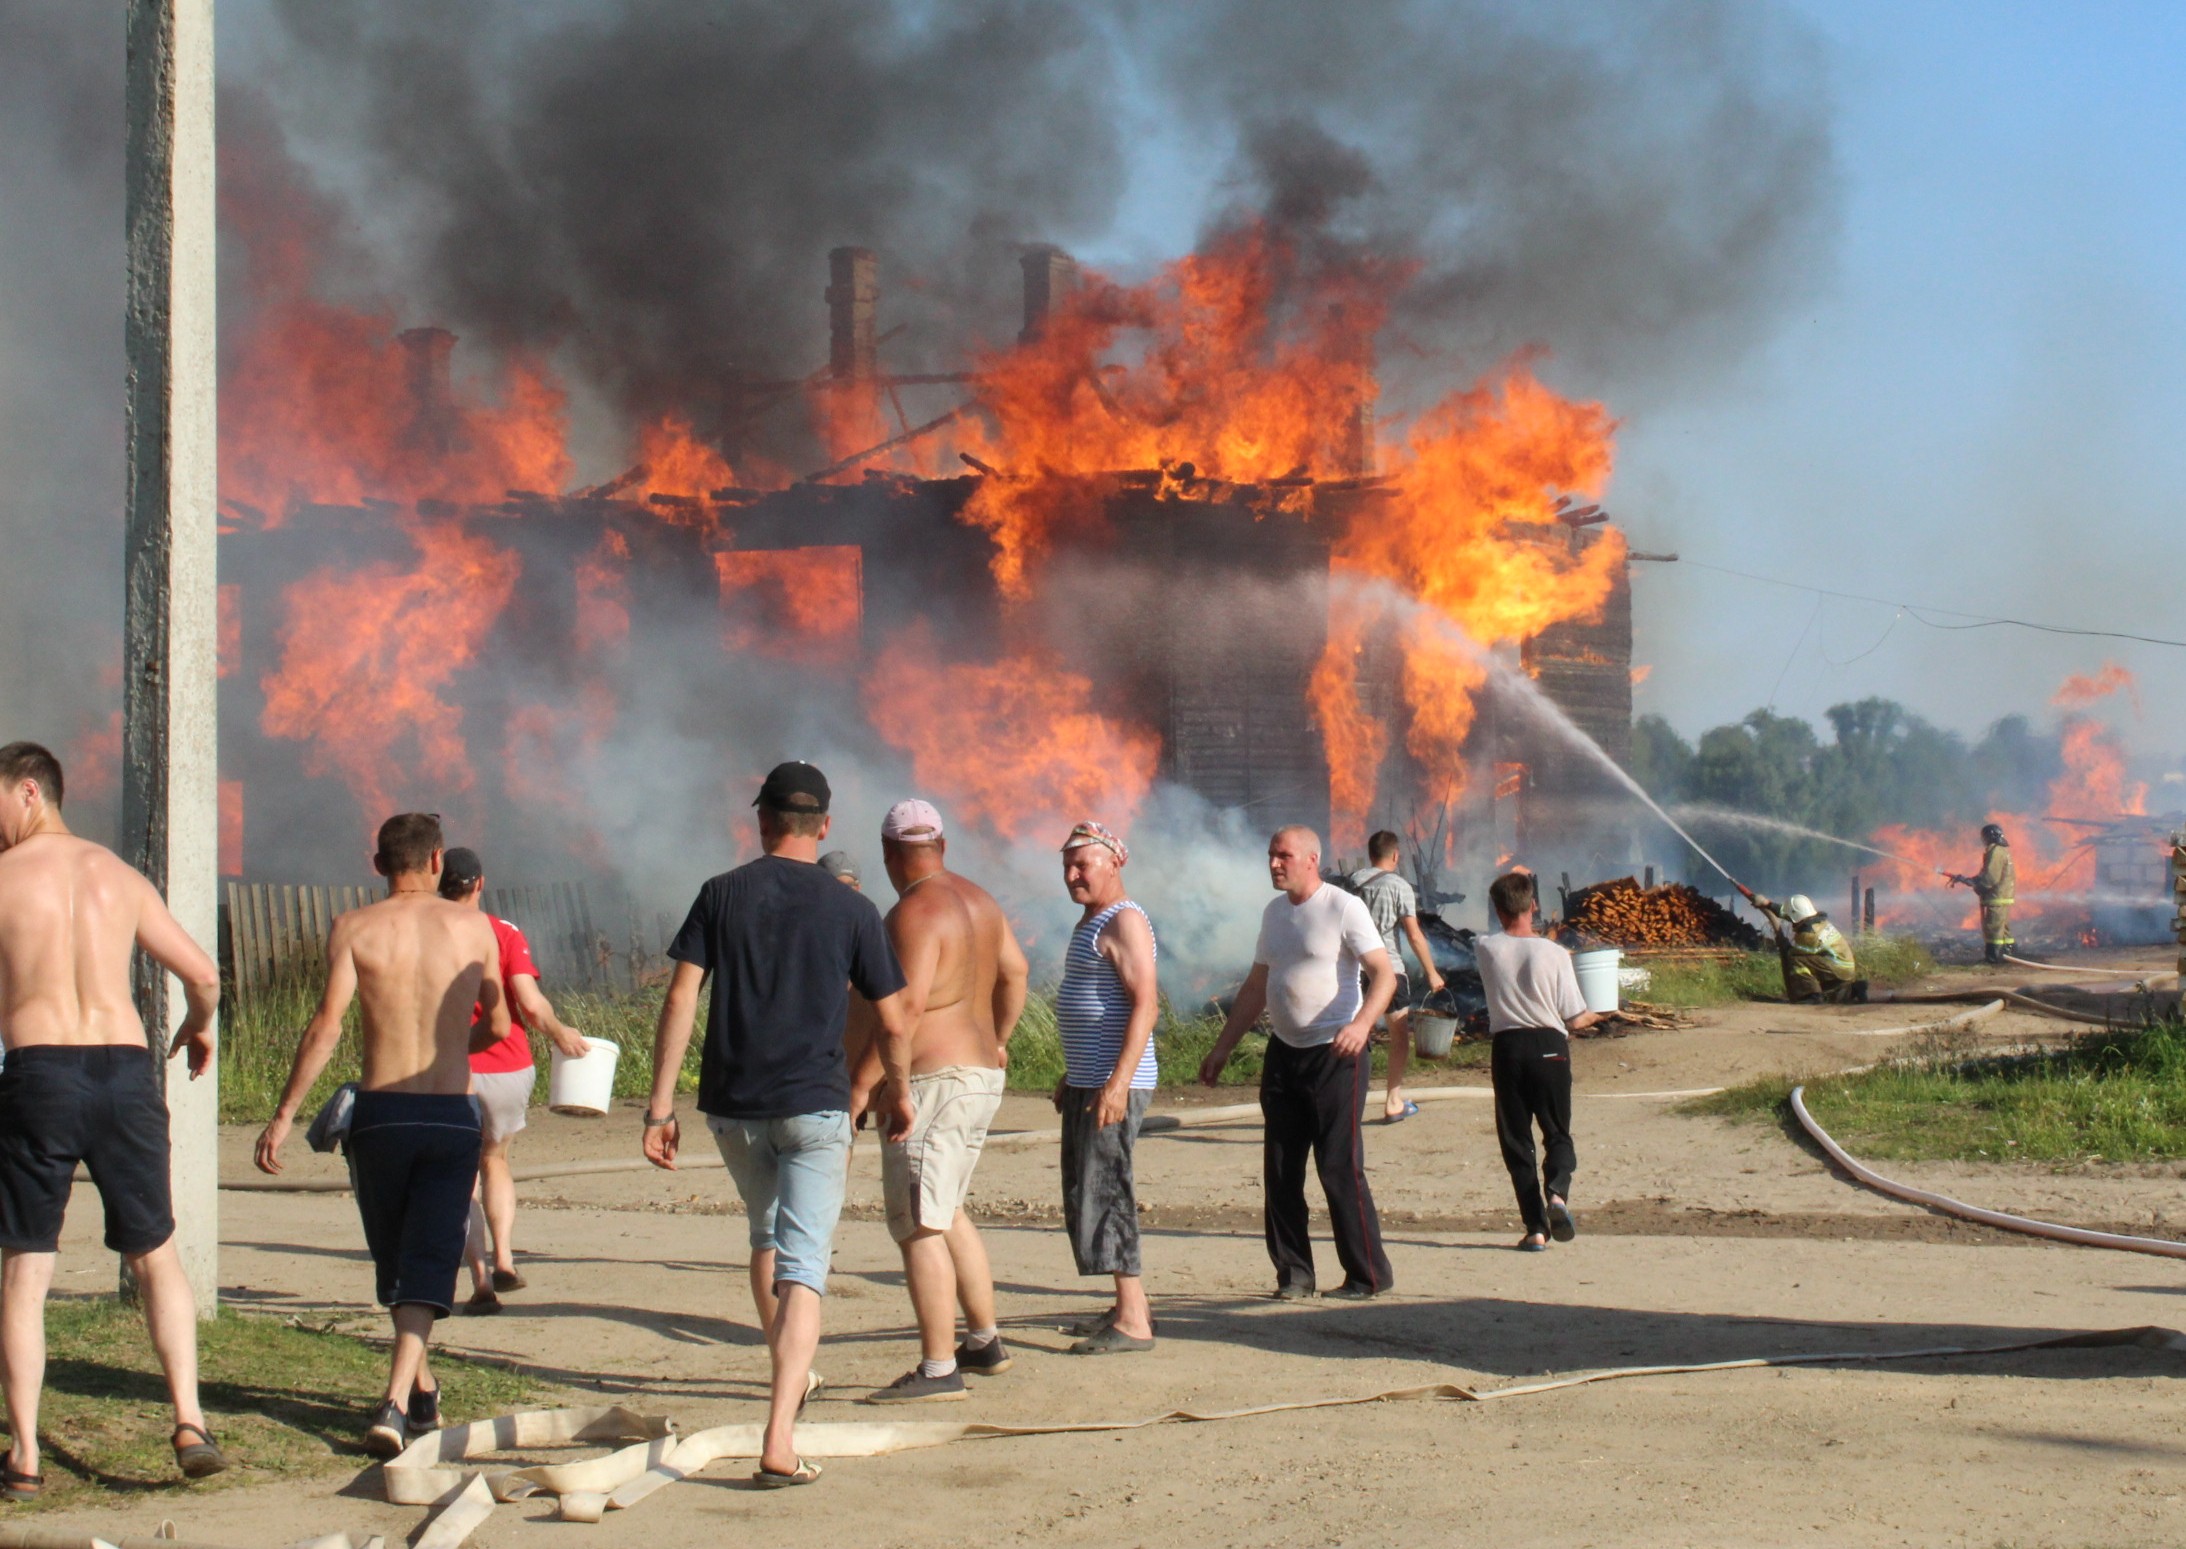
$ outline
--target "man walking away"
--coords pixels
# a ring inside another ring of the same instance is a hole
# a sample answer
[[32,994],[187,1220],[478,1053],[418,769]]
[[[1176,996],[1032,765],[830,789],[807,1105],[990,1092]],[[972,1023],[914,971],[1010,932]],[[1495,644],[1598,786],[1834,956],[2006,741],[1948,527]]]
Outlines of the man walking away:
[[[474,1290],[464,1309],[470,1315],[489,1315],[501,1312],[500,1292],[524,1289],[525,1279],[514,1267],[513,1246],[516,1194],[509,1156],[513,1137],[526,1126],[537,1073],[529,1030],[538,1029],[565,1057],[580,1058],[588,1051],[584,1039],[558,1019],[540,988],[540,974],[524,934],[513,923],[488,914],[499,948],[501,989],[511,1025],[507,1038],[470,1057],[472,1088],[480,1107],[482,1135],[478,1194],[472,1203],[466,1252]],[[481,860],[474,851],[461,847],[446,851],[438,890],[444,899],[481,910],[485,881]]]
[[2010,922],[2015,899],[2015,866],[2005,833],[1997,823],[1985,824],[1980,835],[1985,847],[1982,865],[1976,876],[1952,875],[1950,884],[1967,886],[1979,897],[1984,945],[1984,962],[2000,967],[2015,945]]
[[1410,944],[1431,995],[1445,985],[1417,919],[1417,896],[1412,884],[1398,872],[1401,842],[1396,833],[1384,829],[1373,834],[1368,841],[1369,866],[1353,873],[1349,880],[1368,909],[1396,973],[1395,986],[1386,1019],[1389,1035],[1384,1116],[1386,1122],[1398,1122],[1418,1112],[1418,1107],[1404,1098],[1402,1085],[1410,1054],[1410,982],[1403,969],[1399,932]]
[[871,1000],[880,1023],[880,1058],[889,1083],[878,1099],[887,1138],[901,1138],[912,1126],[908,1063],[911,1028],[904,1014],[901,974],[874,904],[820,869],[817,849],[829,830],[830,787],[817,767],[792,761],[771,770],[756,799],[763,857],[705,882],[667,954],[676,961],[656,1033],[653,1089],[644,1120],[643,1153],[654,1166],[673,1170],[681,1140],[673,1099],[704,975],[713,977],[697,1099],[748,1214],[751,1285],[772,1364],[770,1408],[755,1483],[768,1488],[812,1483],[822,1471],[794,1451],[794,1422],[811,1389],[833,1235],[842,1204],[851,1136],[850,1085],[842,1041],[851,987]]
[[[1534,932],[1535,884],[1531,874],[1513,872],[1495,879],[1489,895],[1503,932],[1476,938],[1474,948],[1485,991],[1491,1035],[1491,1071],[1498,1137],[1525,1225],[1521,1251],[1544,1251],[1550,1237],[1567,1243],[1577,1234],[1567,1197],[1577,1158],[1570,1133],[1571,1075],[1568,1034],[1598,1022],[1599,1015],[1586,1010],[1568,950]],[[1535,1168],[1534,1125],[1543,1134],[1545,1183]]]
[[328,977],[322,1000],[301,1039],[284,1093],[256,1148],[256,1166],[271,1175],[280,1172],[279,1152],[303,1103],[336,1047],[352,997],[362,1002],[362,1074],[346,1141],[356,1202],[375,1269],[377,1300],[389,1309],[395,1334],[386,1393],[368,1420],[363,1444],[384,1459],[440,1423],[439,1396],[426,1355],[433,1322],[452,1312],[482,1144],[478,1102],[470,1093],[470,1054],[507,1038],[509,1028],[496,935],[480,910],[439,897],[444,855],[439,817],[410,812],[389,819],[380,827],[374,866],[389,882],[388,898],[337,918],[328,943]]
[[1775,927],[1787,1000],[1793,1003],[1817,1001],[1832,1003],[1865,1003],[1868,997],[1868,982],[1858,978],[1853,948],[1831,920],[1805,895],[1793,894],[1780,906],[1740,884],[1738,889]]
[[0,1472],[0,1498],[28,1502],[41,1491],[38,1419],[46,1359],[43,1316],[75,1170],[84,1164],[102,1200],[106,1247],[123,1255],[136,1281],[176,1421],[170,1442],[184,1477],[201,1478],[227,1468],[198,1403],[195,1301],[173,1240],[168,1112],[157,1053],[137,1013],[131,990],[132,953],[138,948],[182,981],[188,1009],[166,1058],[185,1053],[192,1081],[210,1067],[220,987],[218,967],[174,919],[153,884],[107,849],[73,835],[63,819],[64,775],[58,760],[42,746],[18,741],[0,748],[0,1034],[7,1048],[0,1069],[0,1371],[12,1439]]
[[1065,889],[1083,913],[1066,949],[1055,1011],[1067,1069],[1054,1094],[1062,1118],[1061,1163],[1066,1227],[1079,1274],[1114,1276],[1115,1300],[1069,1351],[1080,1356],[1152,1350],[1154,1323],[1143,1287],[1133,1161],[1135,1142],[1159,1076],[1152,1039],[1159,1008],[1155,934],[1145,910],[1126,895],[1122,875],[1129,853],[1124,841],[1099,822],[1087,821],[1073,827],[1061,851]]
[[[909,1133],[882,1148],[883,1192],[889,1228],[903,1255],[907,1283],[921,1335],[921,1362],[894,1383],[867,1396],[874,1403],[963,1400],[963,1372],[996,1376],[1012,1364],[998,1331],[992,1275],[983,1241],[962,1205],[1005,1086],[1006,1047],[1026,999],[1030,967],[998,904],[979,886],[946,869],[946,841],[941,814],[930,803],[912,798],[890,808],[882,829],[884,867],[900,898],[885,923],[904,975],[903,1016],[911,1027],[910,1088],[914,1117]],[[853,1082],[854,1109],[882,1074],[877,1049],[869,1047]],[[966,1341],[955,1342],[958,1303],[965,1313]]]
[[1319,838],[1311,829],[1293,825],[1276,831],[1268,849],[1271,882],[1279,894],[1264,912],[1255,961],[1200,1072],[1202,1082],[1214,1086],[1236,1045],[1265,1009],[1273,1025],[1261,1081],[1266,1240],[1281,1299],[1311,1298],[1316,1286],[1304,1182],[1309,1154],[1318,1171],[1345,1280],[1330,1296],[1363,1301],[1394,1284],[1365,1170],[1360,1120],[1371,1083],[1367,1040],[1393,993],[1396,973],[1365,906],[1355,895],[1321,882]]

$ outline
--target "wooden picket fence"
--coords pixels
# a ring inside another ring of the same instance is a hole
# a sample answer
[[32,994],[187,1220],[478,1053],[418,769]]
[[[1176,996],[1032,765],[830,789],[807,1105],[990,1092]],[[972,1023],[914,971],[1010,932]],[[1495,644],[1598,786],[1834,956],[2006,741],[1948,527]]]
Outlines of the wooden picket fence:
[[[220,935],[227,979],[237,1000],[247,1003],[287,977],[324,974],[326,945],[335,917],[384,897],[384,885],[312,885],[229,881],[225,886]],[[560,986],[595,991],[625,988],[633,970],[617,946],[596,929],[584,883],[568,882],[520,887],[488,887],[483,901],[486,911],[517,925],[525,934],[545,981]]]

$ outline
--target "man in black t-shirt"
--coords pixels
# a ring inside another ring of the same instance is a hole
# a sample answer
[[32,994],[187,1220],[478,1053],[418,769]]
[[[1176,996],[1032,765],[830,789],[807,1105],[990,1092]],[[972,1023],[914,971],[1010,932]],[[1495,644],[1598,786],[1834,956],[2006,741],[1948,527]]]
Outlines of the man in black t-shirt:
[[645,1116],[644,1153],[654,1165],[673,1170],[681,1137],[674,1111],[675,1083],[693,1027],[700,981],[714,975],[697,1097],[750,1218],[752,1290],[772,1357],[772,1400],[756,1482],[766,1487],[810,1483],[821,1471],[795,1454],[792,1426],[810,1390],[832,1239],[842,1203],[852,1128],[843,1033],[850,987],[871,1001],[878,1018],[884,1081],[873,1102],[890,1140],[908,1133],[913,1120],[908,1071],[911,1029],[903,1008],[904,979],[874,904],[817,865],[819,844],[828,835],[830,787],[817,767],[793,761],[771,771],[757,798],[763,857],[705,883],[668,952],[676,963],[657,1029],[652,1097]]

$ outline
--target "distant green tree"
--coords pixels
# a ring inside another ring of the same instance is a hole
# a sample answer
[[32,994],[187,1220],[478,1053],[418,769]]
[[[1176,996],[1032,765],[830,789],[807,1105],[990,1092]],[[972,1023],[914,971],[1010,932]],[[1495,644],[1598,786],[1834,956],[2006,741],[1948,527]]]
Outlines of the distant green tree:
[[[1999,720],[1972,746],[1891,700],[1873,697],[1828,708],[1829,742],[1803,719],[1757,710],[1736,723],[1709,729],[1690,747],[1661,717],[1644,717],[1634,724],[1633,774],[1665,802],[1686,801],[1861,841],[1889,823],[1924,829],[1977,824],[1990,810],[2025,811],[2040,807],[2046,787],[2062,767],[2060,736],[2036,730],[2023,716]],[[1748,884],[1773,895],[1804,890],[1829,909],[1859,861],[1857,853],[1819,839],[1702,819],[1697,835],[1713,855]],[[1711,888],[1721,884],[1696,856],[1686,856],[1686,879]]]

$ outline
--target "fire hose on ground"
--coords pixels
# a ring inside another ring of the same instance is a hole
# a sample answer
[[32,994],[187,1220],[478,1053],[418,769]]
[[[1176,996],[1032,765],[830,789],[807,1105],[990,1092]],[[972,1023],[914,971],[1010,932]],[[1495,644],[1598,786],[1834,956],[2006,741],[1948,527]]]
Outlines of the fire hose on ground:
[[[380,1471],[388,1503],[437,1509],[412,1539],[410,1549],[459,1549],[503,1502],[550,1494],[556,1501],[555,1520],[593,1524],[721,1461],[758,1459],[763,1427],[747,1421],[681,1435],[673,1419],[609,1407],[522,1412],[443,1429],[418,1439]],[[1285,1413],[1398,1402],[1443,1401],[1485,1403],[1563,1391],[1602,1382],[1747,1370],[1977,1357],[2040,1350],[2112,1348],[2186,1351],[2186,1335],[2156,1325],[2076,1332],[1989,1344],[1824,1352],[1603,1369],[1491,1388],[1437,1382],[1360,1395],[1329,1397],[1221,1410],[1176,1409],[1136,1419],[1012,1425],[934,1421],[812,1422],[797,1426],[800,1455],[820,1459],[864,1458],[958,1442],[1044,1435],[1114,1433],[1167,1425],[1217,1423]],[[0,1523],[0,1549],[210,1549],[178,1542],[169,1530],[152,1539],[107,1538]],[[622,1444],[604,1455],[560,1464],[489,1464],[496,1453],[613,1442]],[[288,1549],[386,1549],[384,1536],[336,1532],[299,1541]]]
[[1972,1205],[1883,1177],[1852,1158],[1815,1120],[1803,1101],[1804,1084],[1793,1088],[1789,1104],[1798,1123],[1840,1169],[1857,1182],[1881,1194],[1958,1218],[2000,1229],[2076,1245],[2186,1259],[2186,1242],[2102,1232],[2045,1222]]

